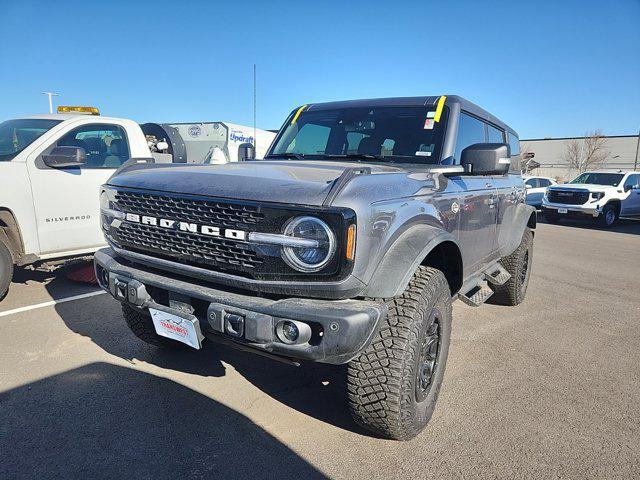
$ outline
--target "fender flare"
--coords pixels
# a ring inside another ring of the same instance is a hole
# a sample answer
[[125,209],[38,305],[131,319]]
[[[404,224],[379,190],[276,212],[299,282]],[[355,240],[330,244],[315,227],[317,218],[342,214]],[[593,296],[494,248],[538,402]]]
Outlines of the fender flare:
[[[449,232],[430,225],[421,224],[409,228],[398,237],[387,250],[377,267],[364,292],[364,296],[388,298],[401,294],[406,288],[415,272],[429,254],[437,247],[445,242],[453,244],[460,256],[460,249],[457,241]],[[458,260],[461,268],[461,255]]]
[[528,227],[532,230],[535,230],[537,223],[537,212],[535,207],[522,203],[519,206],[512,223],[513,227],[510,231],[511,233],[507,241],[500,251],[499,254],[501,258],[508,256],[517,249],[521,241],[526,227]]

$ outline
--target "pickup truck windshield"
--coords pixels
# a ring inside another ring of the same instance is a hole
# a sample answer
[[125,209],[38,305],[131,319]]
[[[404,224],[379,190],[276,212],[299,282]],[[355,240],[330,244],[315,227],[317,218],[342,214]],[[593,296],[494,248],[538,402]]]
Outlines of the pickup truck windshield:
[[0,123],[0,161],[10,161],[15,157],[35,140],[60,122],[60,120],[36,119],[18,119],[14,120],[10,120]]
[[306,110],[299,114],[291,117],[270,153],[265,158],[288,158],[316,160],[342,160],[407,163],[438,164],[448,109],[445,107],[439,122],[434,122],[435,108],[386,106],[384,107],[353,107],[330,110]]
[[588,172],[580,175],[569,183],[576,184],[592,184],[601,185],[618,186],[620,183],[624,175],[615,173],[592,172]]

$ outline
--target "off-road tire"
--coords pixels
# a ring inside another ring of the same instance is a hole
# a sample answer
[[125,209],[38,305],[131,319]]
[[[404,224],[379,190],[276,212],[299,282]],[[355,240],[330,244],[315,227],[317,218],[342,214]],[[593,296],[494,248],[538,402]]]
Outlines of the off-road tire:
[[610,228],[614,226],[618,219],[618,208],[614,205],[610,204],[606,204],[603,208],[602,212],[597,219],[597,223],[602,227],[606,228]]
[[184,344],[161,336],[156,333],[151,316],[135,309],[128,305],[122,303],[122,309],[124,318],[131,331],[141,340],[151,345],[158,347],[170,349],[184,349]]
[[501,259],[500,262],[505,269],[511,274],[511,278],[503,285],[490,285],[494,292],[487,302],[500,305],[513,306],[520,304],[525,298],[530,276],[533,257],[533,233],[529,228],[525,227],[521,242],[516,250],[510,255]]
[[0,240],[0,301],[6,296],[12,279],[14,269],[13,260],[11,253],[2,240]]
[[[355,359],[347,365],[347,384],[349,405],[354,420],[364,428],[382,437],[398,440],[407,440],[417,435],[429,421],[433,413],[442,382],[449,348],[452,316],[450,289],[443,273],[434,268],[420,266],[406,289],[400,296],[385,300],[389,311],[386,319],[382,322],[370,345]],[[426,388],[419,391],[419,379],[422,347],[425,339],[434,339],[428,335],[433,329],[434,324],[439,335],[437,342],[437,351],[433,356],[435,363]]]

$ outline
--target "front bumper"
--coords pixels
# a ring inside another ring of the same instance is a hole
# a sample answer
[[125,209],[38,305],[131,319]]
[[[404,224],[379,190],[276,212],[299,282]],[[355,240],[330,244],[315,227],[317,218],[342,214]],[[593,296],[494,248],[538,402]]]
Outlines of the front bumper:
[[600,206],[595,204],[588,204],[578,205],[553,203],[543,200],[541,207],[543,211],[548,210],[561,215],[565,214],[572,217],[589,217],[596,218],[601,214],[602,210]]
[[[380,319],[386,317],[387,309],[384,303],[360,300],[327,300],[300,298],[273,299],[214,288],[196,279],[173,275],[122,259],[110,247],[95,253],[96,276],[101,287],[119,301],[143,310],[153,307],[183,315],[185,306],[198,319],[202,333],[209,339],[230,340],[240,345],[265,353],[282,357],[336,364],[347,363],[367,346]],[[310,325],[311,335],[309,340],[299,344],[287,344],[280,341],[276,332],[276,325],[285,320],[291,320]],[[238,331],[237,324],[239,320],[243,327]],[[228,325],[229,320],[235,322],[233,326]]]

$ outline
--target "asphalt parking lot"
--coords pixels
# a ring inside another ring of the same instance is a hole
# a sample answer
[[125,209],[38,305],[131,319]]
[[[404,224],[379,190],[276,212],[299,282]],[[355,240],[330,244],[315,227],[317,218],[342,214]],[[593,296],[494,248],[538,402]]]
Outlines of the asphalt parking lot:
[[527,300],[515,309],[488,305],[476,310],[456,302],[452,343],[443,387],[435,416],[422,434],[410,442],[402,443],[372,438],[352,424],[344,400],[341,369],[312,366],[297,368],[210,343],[204,351],[164,352],[140,343],[123,323],[118,304],[104,294],[33,309],[20,309],[57,299],[94,292],[93,286],[71,283],[61,275],[22,271],[0,310],[0,478],[383,478],[639,478],[640,470],[640,223],[623,223],[610,232],[579,225],[539,225],[535,241],[534,268]]

